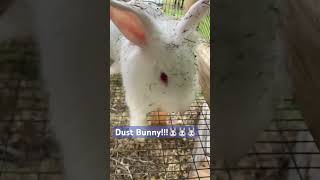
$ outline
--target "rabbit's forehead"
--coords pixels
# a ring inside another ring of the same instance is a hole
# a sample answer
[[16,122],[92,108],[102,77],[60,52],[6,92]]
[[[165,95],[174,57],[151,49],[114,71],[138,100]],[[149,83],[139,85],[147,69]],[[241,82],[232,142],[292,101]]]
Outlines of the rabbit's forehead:
[[177,45],[173,43],[169,43],[171,44],[165,44],[165,46],[157,49],[154,50],[156,50],[155,54],[157,55],[153,57],[160,64],[164,65],[168,72],[169,71],[177,71],[177,68],[176,66],[185,67],[186,69],[183,68],[179,68],[178,70],[180,71],[184,71],[187,69],[190,69],[188,66],[193,66],[195,61],[195,57],[192,48],[185,47],[181,45]]
[[179,45],[172,43],[166,45],[166,50],[170,56],[168,57],[174,59],[174,61],[178,61],[176,62],[183,61],[179,63],[194,63],[192,62],[196,59],[195,58],[193,51],[193,47],[191,47],[185,44],[181,44]]
[[159,63],[163,69],[167,73],[171,74],[175,74],[175,76],[180,76],[178,75],[184,76],[188,76],[192,75],[192,71],[191,73],[190,70],[194,69],[195,57],[191,48],[185,47],[182,45],[176,45],[173,43],[169,44],[166,44],[164,48],[160,48],[163,50],[161,52],[161,50],[157,52],[160,59],[156,59]]

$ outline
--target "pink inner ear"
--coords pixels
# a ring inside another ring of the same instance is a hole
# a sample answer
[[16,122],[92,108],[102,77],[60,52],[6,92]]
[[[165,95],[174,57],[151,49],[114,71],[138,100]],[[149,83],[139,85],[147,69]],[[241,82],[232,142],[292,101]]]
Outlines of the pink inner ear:
[[127,39],[131,41],[133,43],[141,47],[145,46],[147,42],[146,37],[146,30],[143,23],[140,19],[135,13],[124,10],[119,9],[111,6],[110,9],[110,16],[112,20],[119,29]]

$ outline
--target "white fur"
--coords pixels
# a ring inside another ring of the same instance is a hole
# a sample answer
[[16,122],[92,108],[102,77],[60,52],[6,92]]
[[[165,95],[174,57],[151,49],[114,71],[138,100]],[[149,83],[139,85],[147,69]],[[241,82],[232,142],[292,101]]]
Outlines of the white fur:
[[[132,1],[122,5],[130,8],[135,12],[146,18],[145,21],[150,21],[152,27],[147,27],[155,30],[150,35],[151,41],[146,48],[142,48],[134,44],[119,33],[119,29],[110,20],[111,26],[110,36],[111,38],[111,59],[120,62],[123,84],[125,89],[126,101],[130,112],[130,125],[147,125],[146,116],[148,112],[160,109],[167,112],[184,111],[190,106],[195,97],[197,80],[196,61],[193,51],[196,44],[196,35],[185,36],[179,43],[174,40],[178,35],[181,36],[176,28],[179,21],[171,19],[163,15],[161,11],[154,6],[144,3],[136,1]],[[168,86],[165,86],[160,80],[160,72],[165,72],[168,76]],[[143,12],[134,5],[144,8]]]

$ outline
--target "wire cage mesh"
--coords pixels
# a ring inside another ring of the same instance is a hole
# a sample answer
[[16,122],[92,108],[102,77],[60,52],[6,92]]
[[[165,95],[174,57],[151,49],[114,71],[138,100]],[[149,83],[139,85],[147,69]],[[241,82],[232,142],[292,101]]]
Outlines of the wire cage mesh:
[[[236,167],[214,167],[210,161],[210,111],[200,93],[186,114],[172,114],[165,116],[153,113],[149,115],[153,121],[158,118],[159,124],[165,121],[170,124],[193,124],[197,123],[202,133],[198,139],[149,139],[144,144],[131,139],[114,139],[110,137],[111,142],[110,148],[111,179],[209,179],[211,175],[214,179],[239,180],[267,180],[271,179],[278,180],[301,180],[320,179],[320,154],[310,133],[292,99],[287,99],[278,108],[279,115],[258,139],[253,149],[240,161]],[[44,90],[39,77],[39,61],[36,47],[30,39],[0,43],[0,180],[57,180],[63,179],[63,172],[61,162],[61,155],[48,125],[48,97]],[[111,97],[110,101],[111,125],[128,125],[128,115],[123,93],[120,76],[112,76],[110,86]]]
[[298,108],[296,107],[293,99],[289,98],[284,100],[277,108],[277,115],[270,125],[257,140],[255,144],[246,157],[242,158],[236,166],[232,167],[225,167],[217,166],[212,169],[215,179],[237,180],[240,179],[253,180],[257,179],[262,180],[301,180],[320,179],[320,153],[308,129]]
[[[197,125],[199,132],[199,137],[192,139],[148,139],[144,142],[140,142],[134,139],[118,139],[110,137],[111,142],[110,146],[111,168],[111,179],[210,179],[210,111],[208,106],[200,91],[196,99],[185,114],[179,113],[149,112],[148,117],[149,122],[155,125]],[[121,76],[116,75],[111,77],[110,86],[110,101],[111,125],[110,130],[112,133],[112,127],[117,126],[129,125],[129,116],[127,107],[125,103],[124,91],[122,85]],[[186,3],[192,4],[196,1],[185,0],[141,0],[147,3],[152,3],[160,7],[165,14],[179,19],[183,16],[190,6],[187,6]],[[210,39],[210,16],[208,15],[198,26],[197,30],[207,43]]]
[[43,90],[38,74],[38,65],[39,61],[35,45],[29,40],[10,41],[1,43],[0,46],[0,180],[14,180],[18,179],[29,180],[61,179],[62,176],[61,171],[59,151],[49,130],[47,114],[48,110],[47,95]]
[[[208,107],[203,98],[199,95],[188,111],[184,114],[172,113],[168,115],[160,114],[153,112],[149,113],[149,120],[156,124],[191,125],[198,124],[199,129],[202,133],[198,138],[192,139],[179,139],[175,138],[161,139],[146,139],[145,143],[132,139],[119,139],[110,137],[111,179],[201,179],[209,179],[210,175],[210,163],[209,159],[210,153],[209,135],[210,125],[210,113]],[[124,99],[124,92],[122,86],[120,74],[111,77],[110,88],[110,92],[111,96],[110,100],[111,126],[129,125],[128,114]]]
[[[29,42],[19,42],[1,43],[0,48],[0,107],[0,115],[0,180],[7,180],[23,179],[27,180],[62,179],[62,170],[59,151],[48,128],[47,107],[48,96],[43,89],[38,74],[38,57],[34,49],[34,45]],[[253,149],[241,161],[236,167],[215,167],[210,170],[217,179],[281,179],[296,180],[319,179],[320,168],[319,159],[320,154],[308,129],[305,124],[297,108],[292,101],[288,99],[279,108],[279,117],[272,121],[271,125],[259,138]],[[112,171],[111,178],[116,179],[183,179],[190,178],[199,179],[199,177],[208,178],[209,165],[205,163],[210,163],[208,145],[209,139],[196,140],[153,140],[147,141],[147,145],[129,140],[125,143],[123,139],[119,141],[111,141],[111,164]],[[114,76],[111,81],[110,89],[113,97],[110,101],[112,114],[115,124],[127,124],[127,117],[120,77]],[[193,119],[199,118],[205,121],[198,123],[204,125],[203,129],[210,130],[209,123],[205,116],[209,114],[205,109],[204,100],[199,95],[191,110],[198,113],[190,113]],[[172,114],[168,122],[185,124],[194,123],[194,120],[179,119],[176,115]],[[192,166],[198,162],[201,164],[194,171]],[[203,136],[208,138],[209,136],[205,134]],[[196,146],[197,141],[201,143]]]

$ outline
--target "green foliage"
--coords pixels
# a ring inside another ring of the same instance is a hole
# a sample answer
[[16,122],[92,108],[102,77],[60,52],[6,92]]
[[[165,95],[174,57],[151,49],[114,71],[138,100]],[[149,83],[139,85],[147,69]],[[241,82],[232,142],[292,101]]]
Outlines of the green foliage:
[[[165,14],[176,17],[176,18],[180,18],[184,15],[183,8],[181,8],[181,4],[178,4],[174,5],[174,0],[164,0],[164,3],[162,8]],[[197,31],[202,35],[205,40],[210,41],[210,16],[208,15],[202,20],[197,28]],[[176,0],[178,1],[180,0]],[[188,0],[184,0],[186,1]],[[181,0],[180,1],[181,3]]]

